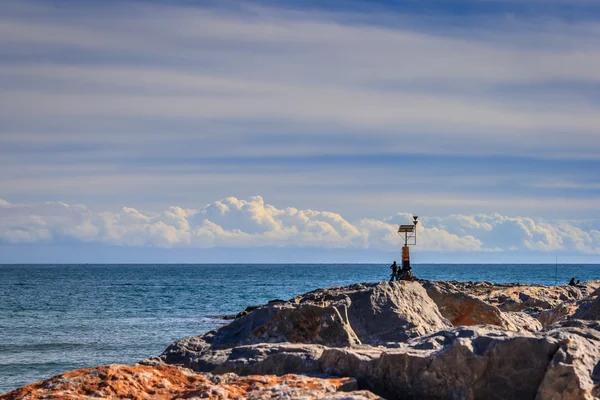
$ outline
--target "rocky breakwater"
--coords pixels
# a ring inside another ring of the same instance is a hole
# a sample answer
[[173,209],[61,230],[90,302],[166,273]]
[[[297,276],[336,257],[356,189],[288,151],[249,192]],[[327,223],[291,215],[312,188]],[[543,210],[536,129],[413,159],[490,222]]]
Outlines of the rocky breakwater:
[[122,397],[142,399],[203,398],[279,398],[330,398],[361,399],[368,398],[405,399],[600,399],[600,281],[590,282],[577,286],[496,285],[488,283],[421,281],[417,282],[387,282],[320,289],[285,301],[279,300],[245,310],[229,324],[206,334],[176,341],[159,356],[152,357],[135,366],[109,366],[71,372],[5,395],[0,399]]
[[[389,399],[448,398],[457,399],[588,399],[600,397],[600,324],[596,319],[599,304],[598,282],[590,282],[577,287],[553,287],[428,281],[365,284],[317,290],[284,302],[280,301],[261,306],[241,316],[228,325],[204,335],[182,339],[169,346],[162,355],[144,361],[149,365],[178,364],[200,372],[280,375],[292,373],[356,378],[359,388]],[[553,324],[541,323],[546,313],[551,313],[566,303],[572,304],[574,312],[556,317]]]

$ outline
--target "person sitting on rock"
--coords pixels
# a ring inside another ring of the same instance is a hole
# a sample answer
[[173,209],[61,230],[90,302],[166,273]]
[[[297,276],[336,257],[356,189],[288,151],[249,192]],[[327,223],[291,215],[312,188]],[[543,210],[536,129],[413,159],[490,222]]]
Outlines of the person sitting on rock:
[[408,269],[403,269],[399,274],[398,280],[409,281],[414,281],[417,279],[416,278],[410,269],[406,268]]
[[569,283],[570,286],[574,286],[576,285],[575,280],[575,279],[576,278],[572,277]]
[[396,261],[394,261],[390,268],[392,271],[390,282],[395,281],[393,280],[398,280],[398,275],[397,277],[398,271],[398,267],[396,263]]

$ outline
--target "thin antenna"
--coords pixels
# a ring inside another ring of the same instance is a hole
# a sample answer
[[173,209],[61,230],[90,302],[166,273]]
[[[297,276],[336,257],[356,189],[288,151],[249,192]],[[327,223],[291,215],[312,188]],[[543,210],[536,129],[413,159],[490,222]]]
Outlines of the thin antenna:
[[555,273],[555,286],[557,286],[557,282],[558,268],[558,264],[557,262],[558,256],[556,256],[556,260]]

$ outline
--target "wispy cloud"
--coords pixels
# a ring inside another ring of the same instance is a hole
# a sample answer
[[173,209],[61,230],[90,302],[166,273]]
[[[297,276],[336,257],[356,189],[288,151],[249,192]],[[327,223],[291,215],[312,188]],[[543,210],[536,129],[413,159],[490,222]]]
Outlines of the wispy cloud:
[[[346,135],[391,135],[399,143],[417,132],[428,140],[413,138],[424,152],[431,150],[431,137],[466,139],[490,153],[518,138],[523,145],[546,153],[549,149],[578,150],[597,143],[598,102],[574,94],[564,95],[558,90],[539,97],[519,85],[551,85],[561,82],[599,83],[600,57],[598,26],[587,23],[577,28],[556,20],[550,27],[525,21],[508,22],[512,35],[505,34],[507,22],[492,29],[488,25],[472,28],[468,37],[446,34],[441,26],[430,32],[427,25],[414,30],[398,26],[377,26],[319,11],[298,12],[249,6],[230,11],[177,6],[145,6],[126,4],[117,9],[107,6],[93,12],[81,6],[66,14],[40,7],[44,12],[32,19],[28,13],[6,13],[0,28],[8,51],[14,46],[34,52],[47,62],[31,64],[16,57],[0,71],[9,87],[0,97],[3,117],[15,118],[151,118],[187,118],[200,122],[208,120],[253,121],[273,120],[333,127],[347,131]],[[66,62],[65,57],[55,58],[66,50],[78,55],[78,62]],[[498,93],[498,86],[506,86],[509,95]]]

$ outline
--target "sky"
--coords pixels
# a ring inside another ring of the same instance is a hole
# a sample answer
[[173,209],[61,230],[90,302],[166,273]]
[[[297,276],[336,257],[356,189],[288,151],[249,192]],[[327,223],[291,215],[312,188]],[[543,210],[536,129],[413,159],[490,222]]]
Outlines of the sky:
[[7,0],[0,2],[0,263],[70,262],[382,262],[399,258],[401,243],[396,227],[419,215],[418,245],[411,251],[415,262],[556,262],[600,263],[600,3],[594,0],[275,1],[40,1]]

